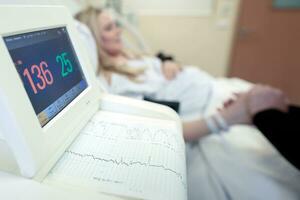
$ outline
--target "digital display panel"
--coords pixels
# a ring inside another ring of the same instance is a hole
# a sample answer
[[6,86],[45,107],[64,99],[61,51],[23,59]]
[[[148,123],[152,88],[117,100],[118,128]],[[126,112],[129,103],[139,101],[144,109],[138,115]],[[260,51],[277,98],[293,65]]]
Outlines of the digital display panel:
[[29,98],[42,127],[48,123],[52,119],[71,102],[83,91],[87,88],[88,84],[84,76],[79,62],[68,34],[66,27],[62,27],[51,29],[26,33],[4,37],[4,41],[8,49],[17,71],[22,81]]

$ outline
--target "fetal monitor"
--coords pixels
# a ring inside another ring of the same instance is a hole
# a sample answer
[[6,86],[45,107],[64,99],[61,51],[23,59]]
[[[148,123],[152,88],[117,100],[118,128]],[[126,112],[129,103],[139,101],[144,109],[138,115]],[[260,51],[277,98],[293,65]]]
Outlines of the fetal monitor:
[[[72,17],[66,8],[57,6],[0,6],[0,45],[0,156],[0,170],[15,174],[21,177],[33,179],[41,183],[54,185],[58,182],[73,185],[80,185],[84,188],[97,192],[123,196],[125,198],[168,199],[186,199],[186,181],[184,143],[182,138],[180,120],[175,112],[164,106],[107,94],[102,91],[99,86],[88,56],[80,40]],[[162,186],[170,188],[164,191]]]

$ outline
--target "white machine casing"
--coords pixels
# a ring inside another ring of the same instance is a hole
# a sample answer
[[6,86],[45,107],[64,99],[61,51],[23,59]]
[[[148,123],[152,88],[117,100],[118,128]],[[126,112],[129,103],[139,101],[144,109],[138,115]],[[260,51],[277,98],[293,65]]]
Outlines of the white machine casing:
[[[0,156],[0,170],[12,172],[29,178],[33,178],[37,180],[42,180],[65,150],[77,136],[79,132],[98,109],[101,92],[97,85],[96,78],[87,55],[81,43],[75,27],[72,16],[66,8],[58,6],[26,6],[26,10],[23,6],[1,6],[0,9],[0,44],[0,61],[1,65],[0,72],[0,136]],[[3,37],[24,33],[55,28],[66,27],[71,41],[80,63],[85,77],[89,86],[54,118],[42,128],[27,94],[7,48],[4,42]]]

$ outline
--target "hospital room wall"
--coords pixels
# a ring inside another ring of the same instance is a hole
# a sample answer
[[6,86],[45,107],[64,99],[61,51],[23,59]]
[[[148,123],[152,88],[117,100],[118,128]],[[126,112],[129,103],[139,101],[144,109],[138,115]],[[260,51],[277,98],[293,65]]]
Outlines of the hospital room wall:
[[189,64],[198,66],[216,76],[226,76],[230,58],[235,24],[238,13],[240,0],[217,0],[211,14],[207,16],[181,15],[183,16],[171,16],[146,15],[140,14],[138,18],[139,23],[139,27],[142,33],[154,52],[161,50],[175,55],[178,60],[185,64]]
[[[185,64],[198,66],[216,76],[223,76],[227,75],[228,68],[232,46],[235,23],[238,13],[240,0],[209,0],[212,4],[212,9],[210,14],[198,14],[186,12],[184,14],[174,15],[174,13],[170,15],[160,15],[159,12],[153,14],[149,13],[135,12],[139,13],[137,19],[138,23],[138,27],[153,51],[153,53],[162,50],[175,56],[177,60]],[[79,2],[99,4],[104,2],[101,0],[2,0],[1,4],[63,4],[70,8],[71,12],[75,13],[80,9]],[[190,0],[191,3],[197,4],[198,1]],[[126,0],[126,2],[132,2],[132,0]],[[183,0],[175,0],[179,2]]]

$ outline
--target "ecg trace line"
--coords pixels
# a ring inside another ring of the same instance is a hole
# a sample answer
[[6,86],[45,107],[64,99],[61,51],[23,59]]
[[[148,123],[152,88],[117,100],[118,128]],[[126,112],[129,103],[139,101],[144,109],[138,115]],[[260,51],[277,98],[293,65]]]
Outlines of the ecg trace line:
[[[173,145],[160,142],[151,142],[143,140],[144,141],[150,144],[160,146],[170,150],[174,152],[175,153],[181,152],[180,151],[176,149]],[[112,137],[101,136],[88,133],[84,132],[82,133],[81,134],[81,135],[93,137],[102,139],[114,141],[118,141],[119,139]],[[126,138],[123,140],[128,140],[133,141],[136,139],[130,139]]]
[[[96,137],[109,140],[113,140],[115,141],[119,140],[120,135],[114,135],[108,134],[109,129],[112,127],[119,127],[124,129],[124,133],[123,131],[121,131],[122,135],[122,138],[128,140],[132,140],[149,142],[156,145],[159,143],[169,149],[175,152],[177,152],[176,147],[183,146],[177,140],[177,139],[174,134],[170,134],[166,133],[169,131],[162,129],[155,129],[155,131],[152,130],[154,129],[135,127],[131,127],[121,124],[109,122],[110,123],[99,122],[95,121],[91,121],[93,125],[88,128],[81,133],[83,135],[87,135]],[[97,134],[90,134],[95,132],[96,129]],[[99,132],[99,130],[100,126],[101,128]]]
[[117,165],[125,165],[129,167],[134,165],[138,165],[151,167],[156,168],[160,168],[166,171],[170,172],[174,174],[178,177],[185,188],[186,188],[186,184],[183,179],[183,177],[181,174],[181,173],[175,171],[175,170],[168,168],[163,165],[159,165],[151,164],[151,159],[150,155],[148,158],[148,162],[134,161],[127,162],[123,161],[123,157],[121,157],[120,161],[112,159],[108,159],[102,158],[97,157],[91,154],[83,154],[76,152],[68,150],[67,149],[66,153],[76,156],[83,157],[81,158],[87,157],[91,158],[94,160],[96,160],[106,162],[110,162]]

